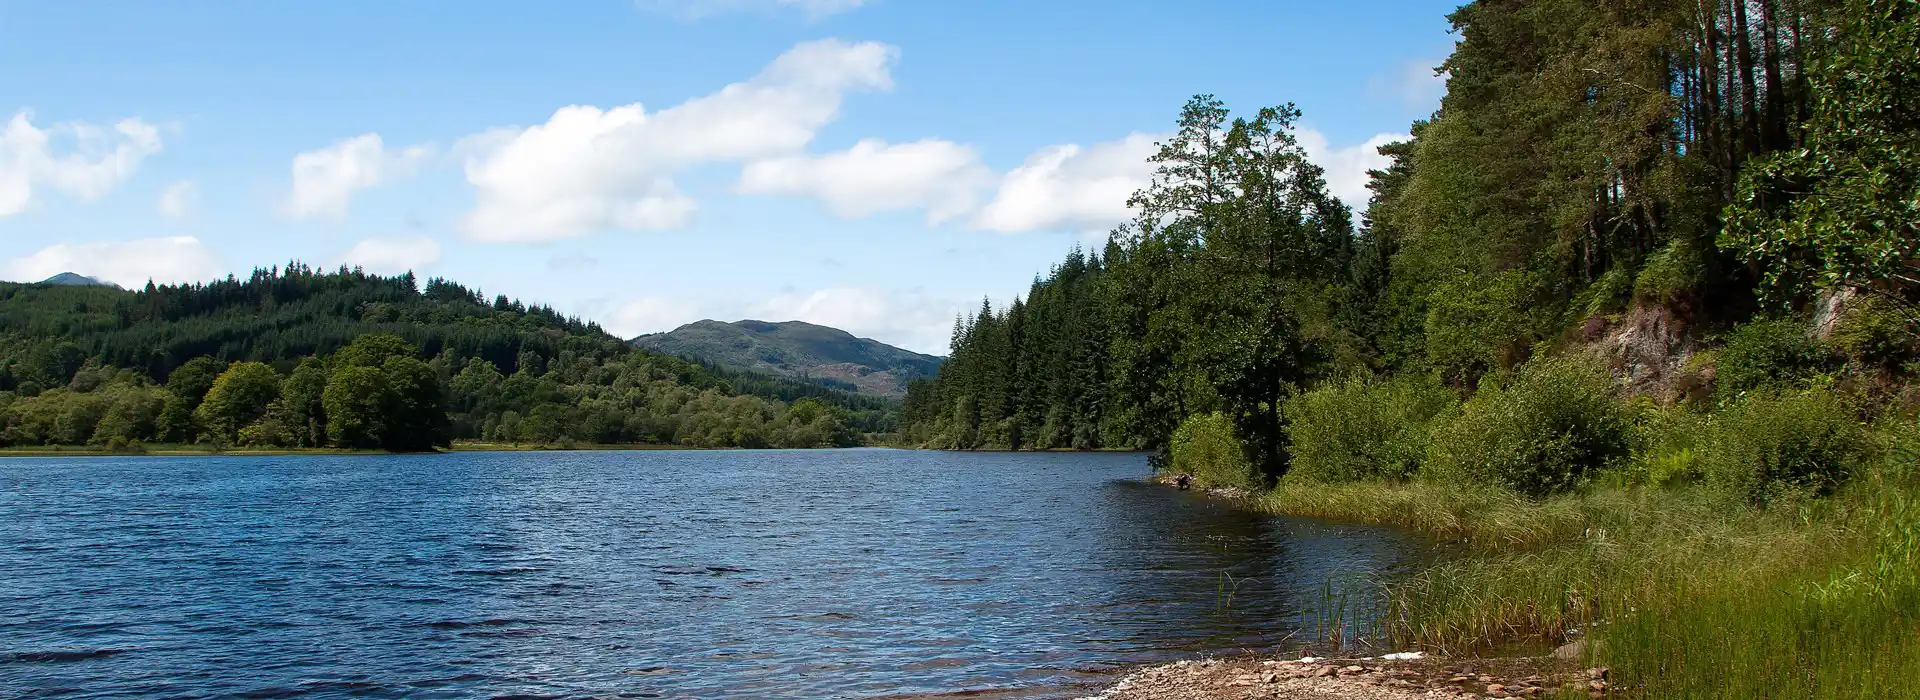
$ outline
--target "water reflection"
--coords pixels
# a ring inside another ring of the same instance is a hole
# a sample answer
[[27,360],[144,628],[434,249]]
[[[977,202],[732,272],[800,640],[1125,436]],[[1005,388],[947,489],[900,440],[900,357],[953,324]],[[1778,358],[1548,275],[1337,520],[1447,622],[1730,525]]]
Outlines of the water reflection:
[[1330,577],[1385,570],[1412,556],[1411,544],[1378,530],[1258,516],[1199,496],[1147,485],[1142,457],[1110,454],[949,454],[862,450],[841,452],[557,453],[377,457],[13,460],[0,465],[0,599],[0,678],[26,693],[83,697],[163,696],[185,692],[262,696],[463,697],[479,693],[562,697],[627,693],[671,697],[822,697],[977,691],[1051,693],[1117,667],[1202,651],[1285,646],[1311,620]]

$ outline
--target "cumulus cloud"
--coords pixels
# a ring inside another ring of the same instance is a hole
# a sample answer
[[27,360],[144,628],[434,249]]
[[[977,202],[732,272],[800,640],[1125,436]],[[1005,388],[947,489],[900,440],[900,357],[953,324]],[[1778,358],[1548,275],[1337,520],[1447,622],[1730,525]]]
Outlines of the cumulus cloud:
[[1299,143],[1306,152],[1310,161],[1324,170],[1329,192],[1357,211],[1364,210],[1372,193],[1367,188],[1370,170],[1386,168],[1391,163],[1391,159],[1379,153],[1377,148],[1392,143],[1410,139],[1411,135],[1386,133],[1376,135],[1361,144],[1342,148],[1333,147],[1324,133],[1311,129],[1301,129],[1298,134]]
[[841,287],[816,290],[811,292],[782,294],[752,307],[747,311],[750,317],[774,322],[796,320],[838,328],[858,336],[873,338],[899,347],[931,354],[946,354],[954,317],[968,308],[964,304],[931,298],[915,293],[892,293],[876,287]]
[[97,199],[131,176],[144,159],[161,151],[162,143],[158,128],[137,119],[124,119],[109,127],[85,123],[58,123],[42,129],[33,125],[31,111],[18,111],[0,132],[0,218],[24,212],[33,199],[36,187],[45,186],[83,200]]
[[867,139],[845,151],[819,156],[792,156],[752,162],[743,170],[739,188],[744,193],[819,197],[833,213],[844,218],[857,218],[880,212],[925,208],[930,222],[938,222],[974,209],[977,189],[992,177],[972,148],[944,140],[932,139],[893,145],[877,139]]
[[283,207],[285,213],[293,218],[322,217],[340,219],[346,216],[352,196],[357,191],[373,187],[410,175],[433,151],[429,145],[416,145],[390,152],[378,133],[368,133],[339,141],[327,147],[297,154],[292,163],[292,190]]
[[158,212],[164,217],[172,219],[184,219],[192,216],[198,208],[200,195],[197,183],[191,180],[186,180],[169,185],[161,194],[157,203]]
[[204,281],[218,276],[223,266],[218,256],[193,236],[177,236],[117,242],[102,242],[75,244],[61,243],[9,262],[5,268],[7,277],[20,281],[38,281],[62,272],[74,272],[131,288],[143,287],[149,279],[159,284]]
[[341,261],[347,265],[357,267],[376,274],[392,275],[423,268],[438,261],[441,255],[441,245],[434,239],[422,236],[393,238],[372,238],[360,241],[342,256]]
[[1042,230],[1102,230],[1127,220],[1131,216],[1126,203],[1131,195],[1149,184],[1154,168],[1147,159],[1157,151],[1155,135],[1136,133],[1120,140],[1087,146],[1065,144],[1039,150],[1001,178],[992,200],[971,218],[976,228],[1009,233]]
[[870,4],[873,0],[637,0],[636,4],[643,9],[693,20],[697,20],[718,15],[740,12],[764,12],[783,9],[798,10],[813,19],[848,11]]
[[669,331],[689,323],[703,319],[700,303],[689,299],[676,299],[661,297],[648,297],[624,302],[614,309],[602,323],[604,328],[619,337],[630,338],[645,334]]
[[525,128],[497,129],[464,140],[458,149],[466,154],[465,175],[476,191],[477,204],[461,227],[468,236],[485,241],[535,241],[574,237],[604,229],[641,230],[683,227],[695,213],[696,203],[678,190],[671,178],[677,171],[703,163],[752,161],[797,153],[811,141],[818,130],[836,118],[845,95],[854,91],[891,89],[890,67],[897,50],[884,44],[825,40],[799,44],[774,60],[756,77],[651,114],[640,103],[604,109],[589,105],[564,106],[543,124]]

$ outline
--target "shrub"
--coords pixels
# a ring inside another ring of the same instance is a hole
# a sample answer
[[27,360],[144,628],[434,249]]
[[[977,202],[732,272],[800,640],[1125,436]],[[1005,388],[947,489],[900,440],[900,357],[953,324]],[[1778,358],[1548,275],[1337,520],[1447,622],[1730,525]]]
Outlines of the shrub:
[[1439,477],[1498,485],[1532,497],[1565,491],[1582,483],[1590,473],[1620,463],[1630,452],[1631,432],[1625,409],[1616,398],[1612,379],[1600,368],[1567,358],[1544,358],[1526,364],[1502,386],[1486,386],[1464,405],[1459,417],[1437,431],[1429,456],[1429,470]]
[[1804,392],[1780,395],[1756,394],[1718,414],[1700,458],[1706,475],[1714,483],[1758,503],[1792,492],[1830,493],[1860,469],[1871,451],[1868,432],[1838,400],[1826,392]]
[[1448,281],[1432,292],[1425,326],[1427,359],[1448,381],[1472,385],[1483,373],[1512,366],[1525,357],[1534,336],[1535,320],[1529,314],[1538,292],[1535,281],[1522,272],[1511,271],[1492,276],[1464,275]]
[[1915,337],[1910,320],[1890,303],[1877,297],[1863,296],[1854,299],[1839,319],[1831,338],[1833,346],[1843,354],[1871,367],[1896,367],[1915,357]]
[[1177,428],[1170,441],[1169,471],[1191,475],[1200,486],[1250,488],[1258,483],[1259,477],[1244,453],[1241,443],[1234,434],[1232,421],[1222,413],[1216,412],[1191,416]]
[[1671,304],[1698,288],[1706,277],[1706,263],[1699,249],[1683,240],[1675,240],[1649,256],[1634,281],[1633,294],[1640,300],[1662,304]]
[[1405,376],[1377,382],[1359,378],[1330,383],[1291,400],[1287,406],[1288,432],[1293,458],[1290,474],[1319,482],[1332,483],[1385,479],[1396,480],[1411,478],[1425,460],[1436,420],[1458,405],[1454,394],[1429,376]]
[[1709,416],[1681,407],[1665,407],[1648,405],[1637,412],[1638,448],[1628,477],[1630,482],[1668,487],[1696,482],[1702,478],[1700,452],[1711,424]]
[[1755,390],[1785,387],[1805,380],[1827,365],[1828,355],[1808,334],[1800,324],[1791,320],[1782,319],[1753,322],[1739,326],[1730,333],[1724,347],[1717,353],[1716,382],[1721,397],[1735,397]]

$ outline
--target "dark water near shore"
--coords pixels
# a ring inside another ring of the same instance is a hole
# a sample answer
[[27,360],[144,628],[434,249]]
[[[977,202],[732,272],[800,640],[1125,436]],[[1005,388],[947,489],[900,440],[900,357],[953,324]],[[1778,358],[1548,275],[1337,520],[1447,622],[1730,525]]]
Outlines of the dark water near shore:
[[402,456],[0,459],[0,697],[829,697],[984,691],[1060,695],[1130,665],[1211,651],[1287,646],[1313,623],[1329,578],[1388,569],[1417,555],[1415,545],[1382,530],[1258,516],[1145,482],[1145,458],[1118,454],[964,454],[857,450],[822,452],[582,452]]

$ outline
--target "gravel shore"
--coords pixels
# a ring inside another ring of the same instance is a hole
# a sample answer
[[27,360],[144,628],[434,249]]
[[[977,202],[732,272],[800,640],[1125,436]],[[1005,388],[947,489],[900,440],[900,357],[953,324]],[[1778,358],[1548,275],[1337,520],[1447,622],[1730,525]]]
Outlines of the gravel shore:
[[1467,662],[1434,660],[1412,655],[1392,655],[1378,658],[1277,660],[1248,657],[1185,661],[1149,668],[1130,674],[1100,694],[1082,700],[1462,700],[1468,698],[1529,698],[1571,691],[1597,697],[1606,695],[1606,669],[1571,669],[1554,660],[1541,658],[1502,659]]

